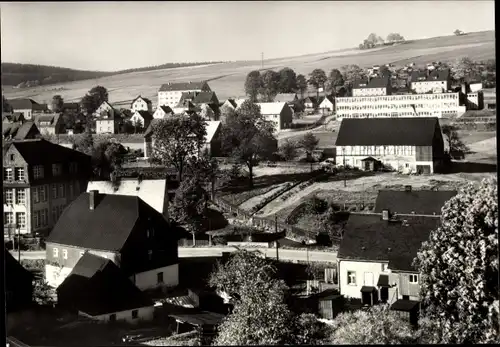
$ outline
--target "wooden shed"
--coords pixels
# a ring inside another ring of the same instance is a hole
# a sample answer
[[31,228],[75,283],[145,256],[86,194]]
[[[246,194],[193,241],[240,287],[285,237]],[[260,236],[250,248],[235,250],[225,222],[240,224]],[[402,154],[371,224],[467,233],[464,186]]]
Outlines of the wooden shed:
[[391,305],[391,309],[399,314],[402,318],[406,320],[411,324],[416,326],[418,323],[418,319],[420,308],[420,301],[408,300],[400,299],[395,302]]

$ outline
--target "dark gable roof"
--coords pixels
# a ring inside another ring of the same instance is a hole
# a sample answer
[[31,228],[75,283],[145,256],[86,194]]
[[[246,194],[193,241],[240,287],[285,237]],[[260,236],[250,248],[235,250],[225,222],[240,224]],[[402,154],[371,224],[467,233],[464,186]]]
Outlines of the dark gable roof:
[[329,100],[333,105],[335,101],[334,97],[333,97],[329,95],[326,96],[321,96],[319,100],[318,104],[321,104],[325,99]]
[[6,282],[5,284],[8,289],[14,289],[19,287],[16,283],[20,282],[21,283],[31,282],[33,278],[32,273],[23,267],[12,255],[6,248],[5,251],[5,278]]
[[197,94],[193,101],[195,103],[205,103],[218,102],[214,92],[210,91],[212,92],[201,92]]
[[107,314],[149,306],[153,306],[153,302],[130,281],[122,271],[110,260],[86,252],[79,260],[69,275],[57,289],[57,293],[68,303],[74,308],[91,315],[96,315]]
[[170,106],[164,105],[165,106],[160,106],[160,107],[164,112],[168,114],[168,113],[172,113],[173,111]]
[[439,126],[438,119],[430,117],[403,117],[401,118],[379,118],[343,119],[339,130],[336,142],[336,146],[356,145],[399,145],[422,146],[432,146],[436,126]]
[[137,112],[143,117],[145,121],[151,121],[153,118],[153,114],[148,111],[135,111]]
[[409,214],[413,213],[423,215],[440,215],[442,208],[446,202],[457,194],[457,191],[433,191],[429,190],[411,191],[379,190],[375,205],[374,213],[380,213],[385,209],[389,210],[391,213],[404,214]]
[[303,102],[307,103],[311,103],[315,104],[317,101],[316,97],[310,96],[309,96],[303,100],[305,101]]
[[54,227],[46,242],[52,242],[60,244],[93,249],[113,251],[120,251],[128,239],[138,220],[150,217],[158,229],[166,232],[169,227],[168,223],[162,215],[136,196],[97,194],[96,199],[96,205],[93,211],[89,209],[90,193],[83,193],[66,208]]
[[138,96],[133,100],[131,104],[132,104],[137,100],[140,98],[145,101],[148,105],[153,103],[151,101],[151,100],[147,98],[143,97],[140,95]]
[[27,137],[32,129],[33,127],[34,129],[34,135],[40,135],[40,133],[37,126],[36,126],[34,122],[31,121],[23,123],[17,130],[17,132],[14,136],[14,140],[24,140],[29,138]]
[[226,100],[235,108],[237,107],[237,105],[234,99],[230,98]]
[[77,103],[63,103],[63,107],[61,108],[65,109],[69,109],[78,110],[79,108],[79,104]]
[[29,165],[34,165],[38,164],[75,161],[80,161],[84,160],[90,162],[90,157],[78,151],[67,148],[50,142],[43,139],[36,139],[34,140],[26,140],[12,143],[11,145],[14,146]]
[[366,79],[358,80],[354,81],[353,86],[354,89],[378,88],[384,88],[388,86],[388,84],[389,78],[385,77],[377,77],[373,78],[369,79],[371,80]]
[[26,98],[21,98],[23,99],[16,99],[8,100],[8,102],[14,110],[15,109],[33,109],[33,106],[38,104],[34,101],[34,100]]
[[173,91],[194,90],[202,90],[203,86],[205,85],[206,81],[201,81],[197,82],[184,82],[170,83],[164,84],[160,87],[159,91]]
[[411,81],[414,82],[435,81],[446,81],[449,79],[450,75],[450,70],[448,69],[433,69],[427,76],[427,72],[423,71],[413,71],[411,77]]
[[[373,214],[367,215],[355,214],[351,214],[344,230],[344,234],[341,242],[338,254],[338,259],[346,259],[370,261],[388,261],[390,269],[394,270],[409,271],[415,271],[411,264],[421,246],[422,242],[427,241],[431,231],[437,229],[441,219],[437,217],[420,217],[412,216],[398,217],[398,221],[386,221],[382,220],[381,214]],[[403,225],[402,220],[407,220],[407,226]]]

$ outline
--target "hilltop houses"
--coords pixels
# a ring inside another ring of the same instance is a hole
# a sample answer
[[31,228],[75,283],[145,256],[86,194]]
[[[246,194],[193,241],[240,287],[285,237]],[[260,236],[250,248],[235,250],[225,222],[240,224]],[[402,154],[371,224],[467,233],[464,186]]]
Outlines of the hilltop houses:
[[158,106],[169,106],[173,108],[178,104],[181,99],[182,93],[193,93],[210,92],[211,90],[207,82],[206,81],[194,82],[188,81],[190,82],[170,82],[162,85],[158,92]]
[[105,101],[99,107],[94,113],[94,117],[96,118],[96,134],[115,134],[119,132],[119,129],[122,123],[122,118],[119,110],[115,109],[112,105]]
[[132,102],[131,107],[131,111],[134,112],[139,111],[143,111],[152,112],[152,103],[150,99],[146,98],[143,97],[139,95],[139,96],[135,98]]
[[291,108],[284,102],[270,102],[266,103],[257,103],[258,106],[260,106],[262,116],[268,121],[272,122],[274,124],[276,133],[281,131],[281,130],[290,128],[293,120],[293,112]]
[[39,130],[42,135],[46,134],[53,135],[62,134],[66,132],[66,128],[61,116],[59,113],[48,113],[46,114],[40,114],[35,116],[35,122]]

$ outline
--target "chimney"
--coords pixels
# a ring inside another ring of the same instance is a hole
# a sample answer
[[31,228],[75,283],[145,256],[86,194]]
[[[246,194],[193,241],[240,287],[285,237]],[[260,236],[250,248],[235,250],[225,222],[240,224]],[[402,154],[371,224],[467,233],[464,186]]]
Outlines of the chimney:
[[96,202],[98,195],[99,191],[97,190],[93,190],[89,191],[89,208],[90,210],[94,210],[96,206]]
[[405,185],[405,191],[407,192],[411,192],[412,190],[412,186],[410,185]]
[[390,216],[389,210],[385,209],[387,210],[383,210],[382,213],[382,220],[388,221]]

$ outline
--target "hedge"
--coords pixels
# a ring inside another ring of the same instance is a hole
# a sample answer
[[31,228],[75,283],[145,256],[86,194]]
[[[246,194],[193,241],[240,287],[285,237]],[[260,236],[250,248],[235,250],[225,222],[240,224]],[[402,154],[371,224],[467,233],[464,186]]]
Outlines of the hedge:
[[294,183],[290,182],[287,182],[284,187],[278,190],[271,195],[266,198],[258,204],[251,209],[252,213],[255,213],[261,209],[266,205],[288,190],[292,187],[293,187]]

